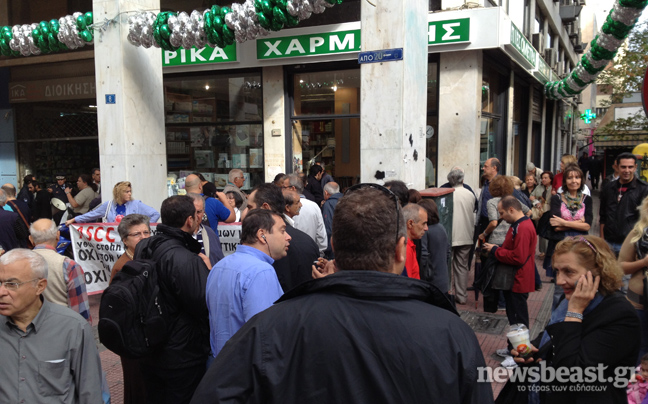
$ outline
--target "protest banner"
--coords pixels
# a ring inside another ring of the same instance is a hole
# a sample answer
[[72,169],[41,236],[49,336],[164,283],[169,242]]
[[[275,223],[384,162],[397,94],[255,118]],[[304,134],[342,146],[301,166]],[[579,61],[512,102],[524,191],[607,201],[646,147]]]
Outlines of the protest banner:
[[[84,269],[87,294],[101,293],[108,285],[112,268],[115,263],[125,250],[117,229],[119,223],[76,223],[71,225],[70,233],[74,257],[75,261]],[[233,253],[240,241],[241,223],[219,223],[218,232],[224,255],[227,256]],[[156,230],[156,223],[151,223],[152,236]]]

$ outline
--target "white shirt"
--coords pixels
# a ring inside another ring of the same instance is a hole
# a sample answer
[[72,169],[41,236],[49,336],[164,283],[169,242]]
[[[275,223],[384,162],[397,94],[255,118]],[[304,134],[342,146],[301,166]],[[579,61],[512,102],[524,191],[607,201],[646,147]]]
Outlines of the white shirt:
[[292,218],[294,222],[294,227],[302,231],[310,236],[315,241],[319,248],[320,253],[327,249],[328,243],[326,231],[320,207],[314,202],[307,199],[302,195],[300,195],[302,206],[300,213]]
[[[591,196],[591,192],[587,185],[584,185],[584,187],[582,191],[583,194],[586,195]],[[559,194],[563,193],[563,188],[562,186],[557,190],[557,194]]]

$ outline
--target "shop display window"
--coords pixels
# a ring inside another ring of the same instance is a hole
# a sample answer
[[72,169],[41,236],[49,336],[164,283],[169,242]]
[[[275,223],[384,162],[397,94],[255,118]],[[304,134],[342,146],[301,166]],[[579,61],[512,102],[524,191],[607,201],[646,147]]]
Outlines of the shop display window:
[[261,76],[258,72],[240,75],[226,75],[199,77],[189,77],[164,79],[167,156],[168,175],[180,180],[193,172],[200,172],[207,180],[213,182],[219,190],[227,186],[229,170],[236,168],[243,170],[245,177],[245,182],[242,188],[248,190],[259,184],[264,182],[263,131]]
[[324,165],[325,170],[335,178],[342,188],[352,185],[360,174],[360,69],[329,71],[296,73],[293,77],[293,97],[292,134],[293,156],[291,172],[307,171],[316,162]]

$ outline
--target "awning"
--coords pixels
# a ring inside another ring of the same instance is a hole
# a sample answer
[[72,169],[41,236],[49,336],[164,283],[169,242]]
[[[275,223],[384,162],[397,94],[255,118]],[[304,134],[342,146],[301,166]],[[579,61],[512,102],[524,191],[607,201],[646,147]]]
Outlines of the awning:
[[599,148],[630,147],[633,147],[642,143],[648,143],[648,133],[641,133],[639,134],[608,135],[593,135],[593,141],[594,147]]

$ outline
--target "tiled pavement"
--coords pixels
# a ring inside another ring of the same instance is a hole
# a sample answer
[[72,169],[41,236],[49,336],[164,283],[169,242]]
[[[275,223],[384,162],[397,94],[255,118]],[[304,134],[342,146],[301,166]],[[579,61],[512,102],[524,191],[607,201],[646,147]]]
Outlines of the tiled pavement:
[[[539,269],[543,283],[543,288],[539,291],[529,294],[528,305],[532,339],[544,328],[550,316],[551,303],[554,286],[545,276],[542,267],[542,262],[536,255],[536,264]],[[107,375],[107,379],[112,397],[111,404],[123,404],[123,376],[119,357],[101,346],[97,339],[100,349],[100,354],[103,368]],[[485,359],[486,365],[493,368],[499,366],[502,359],[495,354],[496,349],[506,347],[506,326],[503,331],[496,335],[483,332],[475,332]],[[475,309],[475,292],[469,292],[467,305],[457,306],[463,317],[471,313],[483,313],[483,303],[481,296]],[[94,324],[93,328],[96,336],[96,325],[99,319],[98,308],[101,295],[90,296],[90,306]],[[590,234],[598,235],[598,193],[594,192],[594,205],[595,219]],[[502,310],[488,316],[490,319],[506,321],[506,316]],[[493,383],[492,386],[495,398],[499,393],[504,384]],[[474,271],[471,271],[469,282],[471,284]]]

